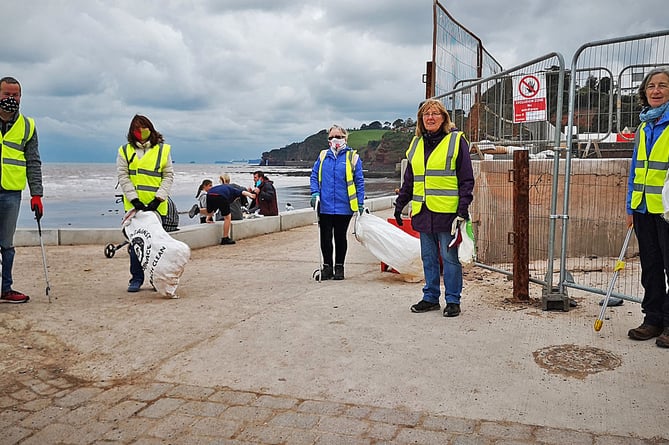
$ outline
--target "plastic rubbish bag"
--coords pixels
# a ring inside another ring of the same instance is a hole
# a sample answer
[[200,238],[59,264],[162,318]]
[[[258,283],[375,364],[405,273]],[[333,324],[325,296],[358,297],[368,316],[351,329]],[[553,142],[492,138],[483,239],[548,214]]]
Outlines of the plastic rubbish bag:
[[458,246],[458,259],[463,267],[468,267],[473,265],[476,259],[476,252],[474,236],[471,219],[467,219],[459,225],[454,239],[460,239]]
[[414,237],[377,216],[368,213],[364,213],[356,218],[355,229],[355,238],[378,259],[391,267],[400,274],[405,281],[416,282],[422,280],[423,272],[419,238]]
[[664,209],[663,216],[664,219],[669,222],[669,171],[668,171],[662,190],[662,197],[663,211]]
[[176,291],[181,276],[190,257],[190,249],[188,245],[171,237],[162,226],[160,216],[154,211],[136,211],[132,209],[126,214],[122,223],[123,231],[142,266],[150,282],[160,295],[171,298],[178,298]]

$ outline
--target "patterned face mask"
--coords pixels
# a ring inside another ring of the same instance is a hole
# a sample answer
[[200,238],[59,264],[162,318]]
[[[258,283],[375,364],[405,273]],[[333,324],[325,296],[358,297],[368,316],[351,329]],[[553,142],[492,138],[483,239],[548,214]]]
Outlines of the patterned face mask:
[[0,108],[5,111],[8,112],[14,112],[18,110],[19,108],[19,104],[17,100],[13,97],[7,97],[0,100]]

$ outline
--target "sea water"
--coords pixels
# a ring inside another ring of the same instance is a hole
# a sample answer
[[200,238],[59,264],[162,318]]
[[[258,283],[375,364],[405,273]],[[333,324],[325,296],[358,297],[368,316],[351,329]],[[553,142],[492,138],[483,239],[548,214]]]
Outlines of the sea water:
[[[123,204],[117,196],[122,194],[117,182],[116,164],[112,163],[44,163],[42,167],[44,195],[43,199],[44,215],[40,223],[43,228],[119,228],[124,214]],[[199,223],[199,218],[189,219],[187,212],[197,202],[195,197],[198,187],[204,179],[210,179],[217,185],[221,174],[228,173],[232,182],[244,187],[250,187],[253,182],[253,172],[260,169],[272,180],[276,189],[279,211],[284,212],[289,202],[294,209],[309,208],[310,195],[309,176],[312,170],[289,167],[259,166],[247,164],[174,164],[174,182],[170,195],[180,213],[179,226],[185,226]],[[398,184],[398,178],[365,178],[366,198],[391,195]],[[34,214],[30,209],[30,195],[27,187],[23,194],[18,224],[18,228],[37,228]]]

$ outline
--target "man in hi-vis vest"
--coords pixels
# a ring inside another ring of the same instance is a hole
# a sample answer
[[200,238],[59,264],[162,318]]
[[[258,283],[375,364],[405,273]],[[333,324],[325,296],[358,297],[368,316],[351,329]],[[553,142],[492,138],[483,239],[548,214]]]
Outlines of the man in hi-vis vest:
[[15,253],[13,242],[19,213],[22,192],[28,184],[31,197],[31,209],[38,220],[43,216],[43,207],[41,199],[43,194],[41,165],[36,128],[34,120],[20,113],[21,87],[18,81],[12,77],[5,77],[0,80],[0,245],[1,254],[0,267],[2,271],[2,285],[0,302],[17,303],[24,303],[30,300],[28,296],[13,289],[12,269]]
[[[165,227],[168,210],[168,196],[172,187],[174,171],[172,162],[170,145],[164,143],[163,135],[156,130],[151,122],[147,117],[140,115],[134,115],[127,136],[128,143],[119,147],[117,159],[117,172],[119,184],[123,192],[124,208],[126,212],[134,208],[139,211],[149,210],[158,212],[161,217],[163,227]],[[144,281],[144,270],[133,248],[129,249],[131,278],[129,282],[128,292],[138,292]]]
[[449,244],[453,241],[457,226],[468,218],[468,209],[473,197],[474,179],[468,143],[463,133],[457,131],[442,103],[430,98],[420,106],[417,117],[416,134],[407,151],[408,162],[403,179],[403,183],[395,204],[395,218],[399,226],[403,225],[401,211],[411,201],[411,222],[413,229],[420,233],[421,255],[426,283],[423,289],[422,299],[411,307],[411,311],[417,313],[439,310],[441,290],[440,257],[443,263],[444,294],[446,305],[443,314],[446,318],[460,315],[460,300],[463,283],[462,268],[458,258],[457,246],[449,248]]

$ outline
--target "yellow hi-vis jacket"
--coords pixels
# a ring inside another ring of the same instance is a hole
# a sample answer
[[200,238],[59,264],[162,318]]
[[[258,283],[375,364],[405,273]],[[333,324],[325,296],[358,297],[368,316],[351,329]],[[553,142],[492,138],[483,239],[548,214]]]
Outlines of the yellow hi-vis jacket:
[[408,161],[411,165],[414,176],[412,204],[412,215],[417,215],[425,204],[430,211],[441,213],[456,213],[459,205],[458,183],[456,172],[456,160],[459,153],[460,139],[464,135],[460,132],[452,132],[445,136],[429,156],[426,165],[425,160],[423,137],[414,137],[406,154]]
[[32,138],[35,128],[35,124],[33,119],[19,114],[18,118],[11,128],[4,136],[0,134],[1,150],[0,162],[1,168],[1,185],[4,190],[20,191],[25,188],[27,181],[25,150],[26,143]]
[[639,139],[631,200],[631,208],[636,209],[641,203],[644,193],[646,201],[647,211],[652,214],[660,214],[664,213],[664,209],[662,201],[662,191],[669,166],[669,130],[665,129],[656,141],[651,150],[649,158],[647,155],[645,131],[645,122],[638,128],[641,133]]
[[[359,205],[357,195],[357,190],[354,181],[353,169],[357,163],[359,158],[356,150],[347,150],[345,159],[346,165],[346,176],[347,192],[351,210],[354,212],[358,211]],[[318,175],[319,189],[322,182],[322,170],[323,162],[329,149],[325,149],[320,152],[320,161]],[[340,202],[344,200],[340,200]]]
[[[119,148],[120,154],[124,156],[128,163],[129,175],[130,179],[134,186],[141,202],[147,205],[154,199],[162,181],[162,173],[168,161],[171,148],[169,144],[159,144],[152,147],[138,160],[133,146],[129,143]],[[166,216],[168,209],[167,199],[158,205],[157,212],[162,216]],[[124,208],[126,212],[134,207],[132,204],[124,195]]]

